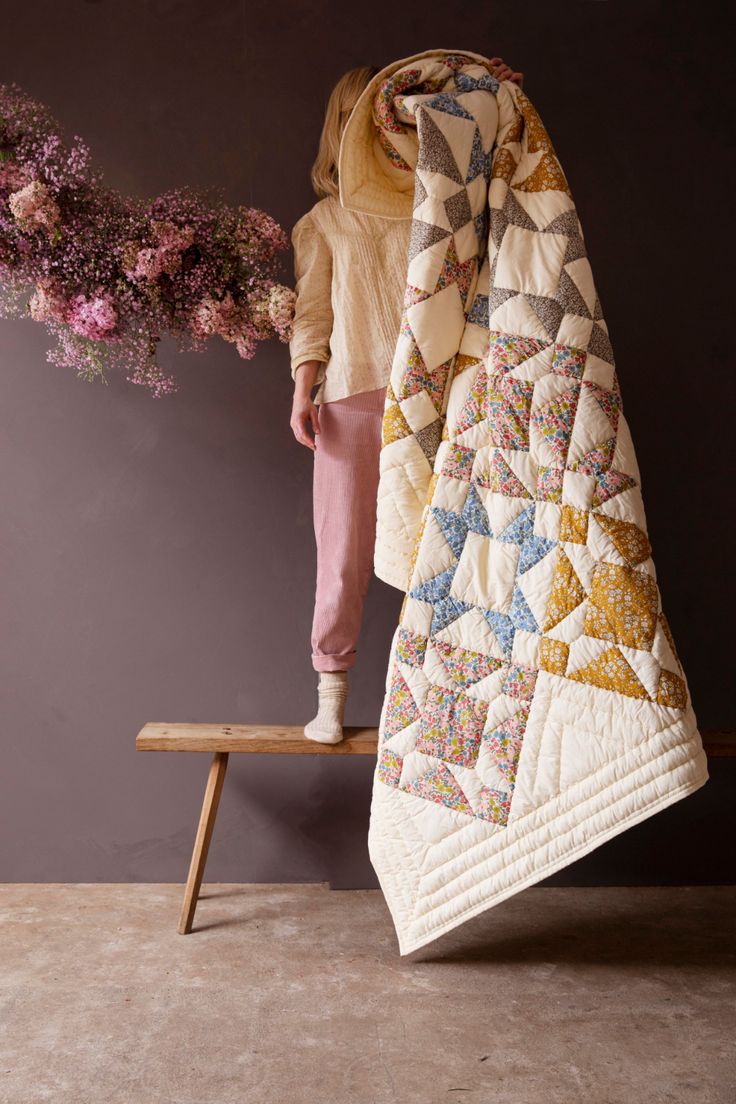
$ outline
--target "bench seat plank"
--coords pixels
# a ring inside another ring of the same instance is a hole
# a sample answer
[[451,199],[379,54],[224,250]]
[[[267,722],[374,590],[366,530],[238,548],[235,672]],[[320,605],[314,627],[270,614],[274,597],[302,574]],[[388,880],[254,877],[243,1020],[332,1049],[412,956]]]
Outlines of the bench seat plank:
[[[340,754],[377,755],[378,730],[374,727],[346,726],[344,740],[336,745],[323,745],[307,739],[301,726],[187,723],[148,722],[141,730],[136,738],[136,749],[142,751],[242,752],[276,754]],[[706,754],[715,757],[736,757],[736,732],[732,730],[704,731],[703,738]]]
[[378,731],[375,727],[345,726],[343,740],[336,745],[321,744],[306,738],[303,733],[303,727],[270,725],[232,725],[148,722],[136,736],[136,749],[140,751],[172,751],[237,752],[317,755],[328,754],[376,755]]

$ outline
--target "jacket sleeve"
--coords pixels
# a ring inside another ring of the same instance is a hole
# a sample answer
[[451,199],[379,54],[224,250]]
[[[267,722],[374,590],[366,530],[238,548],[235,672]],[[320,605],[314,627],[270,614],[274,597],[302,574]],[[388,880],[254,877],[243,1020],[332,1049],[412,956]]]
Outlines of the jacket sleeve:
[[324,236],[307,212],[294,226],[291,236],[294,252],[294,265],[296,298],[292,334],[289,344],[292,379],[298,366],[308,360],[318,360],[323,362],[318,370],[315,383],[320,383],[325,379],[326,365],[330,358],[330,337],[333,326],[333,314],[331,296],[332,274],[332,257],[330,248]]

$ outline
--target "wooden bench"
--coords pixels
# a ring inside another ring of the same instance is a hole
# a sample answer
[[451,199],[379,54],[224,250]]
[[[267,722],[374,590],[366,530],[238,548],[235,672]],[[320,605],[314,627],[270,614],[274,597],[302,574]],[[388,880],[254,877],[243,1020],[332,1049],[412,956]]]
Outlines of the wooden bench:
[[[345,739],[337,745],[319,744],[304,737],[302,727],[267,725],[227,725],[148,722],[136,736],[136,750],[143,751],[209,752],[213,755],[210,767],[185,890],[178,928],[179,934],[187,934],[191,931],[230,753],[325,755],[352,755],[375,756],[377,752],[378,729],[368,727],[345,727]],[[736,756],[736,731],[716,731],[703,734],[705,750],[710,757]]]
[[249,753],[319,755],[352,755],[377,756],[377,728],[346,727],[343,741],[335,745],[321,744],[306,738],[301,727],[266,725],[171,724],[148,722],[136,736],[136,749],[140,751],[174,751],[211,752],[213,756],[208,775],[200,818],[195,840],[178,928],[179,934],[187,934],[191,931],[230,752]]

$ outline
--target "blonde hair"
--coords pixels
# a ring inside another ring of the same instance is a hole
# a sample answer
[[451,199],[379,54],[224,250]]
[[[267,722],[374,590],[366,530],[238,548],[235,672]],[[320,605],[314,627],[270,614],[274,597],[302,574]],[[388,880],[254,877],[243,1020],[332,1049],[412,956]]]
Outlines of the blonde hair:
[[345,123],[359,97],[371,79],[380,69],[376,66],[359,66],[344,73],[336,83],[328,99],[319,144],[318,153],[310,172],[310,179],[315,193],[320,198],[339,194],[338,177],[338,160],[340,140]]

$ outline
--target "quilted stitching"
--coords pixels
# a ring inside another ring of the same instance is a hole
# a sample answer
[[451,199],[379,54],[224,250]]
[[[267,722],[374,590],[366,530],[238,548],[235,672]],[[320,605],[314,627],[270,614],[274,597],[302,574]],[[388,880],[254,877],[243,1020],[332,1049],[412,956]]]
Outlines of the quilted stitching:
[[614,357],[570,189],[541,119],[525,93],[509,82],[498,83],[478,56],[437,51],[390,72],[374,100],[373,121],[379,147],[397,169],[414,174],[414,206],[403,314],[387,393],[377,511],[375,573],[406,594],[392,646],[381,718],[369,837],[370,854],[394,920],[403,955],[703,785],[709,775],[686,684],[664,616],[649,543],[634,450],[623,411]]

